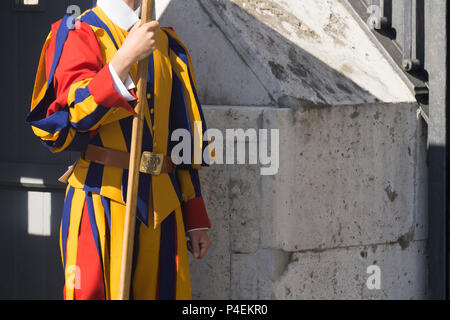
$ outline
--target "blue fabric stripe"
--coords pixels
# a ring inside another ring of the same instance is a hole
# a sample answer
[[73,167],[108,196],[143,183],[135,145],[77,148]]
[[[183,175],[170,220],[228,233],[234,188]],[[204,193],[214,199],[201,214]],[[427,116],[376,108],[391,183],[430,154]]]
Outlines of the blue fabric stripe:
[[175,242],[176,236],[176,229],[175,212],[172,212],[161,224],[160,254],[159,257],[159,300],[175,300],[176,271],[176,246]]
[[97,146],[103,147],[103,144],[101,138],[99,134],[96,135],[92,138],[91,139],[89,143]]
[[150,133],[150,130],[146,121],[144,121],[144,128],[143,132],[144,132],[142,140],[142,152],[146,151],[150,151],[153,150],[153,141],[152,137]]
[[86,203],[88,211],[91,228],[92,233],[96,247],[98,252],[99,258],[103,266],[100,244],[99,239],[98,229],[96,221],[94,208],[92,196],[91,192],[86,192]]
[[111,200],[103,196],[101,196],[101,200],[103,208],[104,208],[105,214],[108,224],[109,230],[111,230],[111,217],[110,202]]
[[185,129],[189,131],[191,135],[191,148],[192,146],[192,130],[191,123],[186,102],[185,97],[183,84],[179,78],[174,73],[172,84],[172,91],[170,111],[169,133],[168,142],[168,147],[167,154],[171,154],[173,147],[180,142],[176,141],[171,141],[171,137],[173,132],[177,129]]
[[168,33],[166,31],[166,33],[168,36],[169,41],[169,45],[170,49],[174,51],[174,52],[186,65],[189,69],[189,63],[188,58],[186,52],[183,47],[179,44],[179,42]]
[[61,147],[65,143],[69,132],[69,128],[67,127],[61,130],[57,139],[54,141],[41,140],[41,141],[47,148],[52,149]]
[[89,11],[81,17],[81,21],[95,27],[100,28],[106,31],[115,45],[116,49],[120,49],[119,48],[110,30],[107,26],[93,11]]
[[[190,82],[194,95],[200,116],[202,124],[202,132],[204,135],[207,130],[207,127],[205,118],[202,109],[199,97],[193,79],[193,72],[189,65],[189,61],[186,50],[181,46],[175,38],[171,37],[169,33],[165,32],[168,36],[169,40],[169,46],[172,51],[181,59],[186,66],[188,71]],[[202,142],[202,151],[208,146],[208,142]],[[208,166],[208,165],[202,157],[202,166]],[[191,133],[192,135],[192,130]]]
[[65,15],[63,18],[59,28],[57,32],[56,38],[56,42],[54,56],[47,83],[47,90],[53,82],[53,77],[60,59],[66,39],[67,39],[70,29],[67,27],[70,22],[73,26],[74,20],[69,20],[71,17],[71,15]]
[[[71,122],[72,126],[78,130],[85,131],[89,130],[97,124],[104,116],[110,109],[100,105],[98,105],[95,110],[77,122]],[[88,87],[78,89],[75,94],[75,98],[74,105],[82,103],[91,96],[90,91]]]
[[192,77],[192,70],[190,69],[189,60],[186,52],[184,48],[179,44],[177,40],[173,38],[168,34],[169,40],[169,45],[170,47],[174,52],[185,64],[187,68],[190,80],[191,86],[193,90],[196,102],[199,108],[199,110],[203,123],[203,113],[200,106],[201,106],[197,91]]
[[75,93],[74,105],[78,104],[82,102],[91,96],[90,90],[89,89],[87,85],[86,87],[77,89]]
[[122,180],[122,196],[125,203],[127,200],[127,196],[128,178],[128,174],[129,170],[124,169],[123,171]]
[[29,113],[26,119],[27,124],[35,126],[35,122],[37,125],[38,123],[41,119],[46,118],[47,114],[48,107],[52,104],[53,101],[55,101],[55,94],[54,90],[51,90],[47,89],[45,94],[41,101],[37,104],[35,108]]
[[[62,130],[47,131],[44,127],[49,125],[46,121],[41,122],[46,116],[47,111],[47,107],[55,100],[54,92],[53,90],[49,90],[53,83],[53,78],[60,59],[65,42],[68,36],[70,29],[67,28],[68,19],[72,16],[65,15],[62,20],[57,32],[55,43],[55,49],[53,57],[52,65],[50,71],[47,81],[46,92],[42,100],[38,104],[32,112],[28,115],[27,119],[27,123],[46,131],[52,133]],[[62,115],[57,115],[60,111],[49,117],[55,117],[55,121]],[[67,117],[68,113],[67,110],[65,110]],[[66,119],[65,123],[66,125],[68,121]],[[53,123],[53,128],[55,125]]]
[[[56,35],[55,48],[51,69],[47,81],[46,92],[42,100],[38,104],[33,111],[28,114],[26,121],[29,124],[40,129],[53,134],[68,126],[69,122],[68,118],[69,114],[67,108],[65,108],[47,117],[47,112],[48,108],[55,99],[53,87],[53,82],[54,74],[59,63],[65,42],[68,36],[70,30],[68,27],[69,20],[72,16],[65,15],[62,20]],[[45,146],[49,147],[48,142]],[[50,146],[51,148],[55,146]],[[73,25],[73,21],[71,21]]]
[[176,178],[174,174],[170,173],[168,174],[171,180],[173,186],[176,192],[178,198],[180,202],[180,204],[183,200],[183,196],[180,187]]
[[110,109],[100,105],[98,105],[95,110],[77,122],[71,122],[71,125],[78,130],[85,131],[91,130],[105,115]]
[[64,202],[64,206],[62,216],[61,229],[62,248],[63,252],[62,252],[64,264],[64,268],[65,268],[66,262],[67,240],[69,229],[70,220],[72,204],[73,197],[75,190],[72,186],[70,186],[66,197]]
[[100,194],[102,184],[103,170],[104,166],[100,164],[93,162],[91,162],[89,166],[88,171],[84,184],[83,190],[86,191]]
[[[152,180],[152,175],[140,173],[139,178],[138,198],[137,203],[137,209],[136,214],[138,219],[148,227],[148,220],[149,196]],[[148,151],[152,150],[153,143],[148,126],[146,121],[144,121],[144,132],[142,140],[142,151]]]
[[[31,125],[47,132],[53,134],[59,131],[68,126],[69,122],[68,119],[69,113],[66,107],[65,108],[53,114],[48,117],[46,115],[42,116],[42,110],[36,110],[36,112],[31,112],[27,119],[27,123]],[[38,107],[42,107],[39,104]]]
[[87,132],[76,132],[75,136],[73,140],[70,144],[65,150],[72,151],[83,152],[86,150],[87,146],[90,142],[90,134]]
[[149,174],[140,173],[139,176],[138,197],[137,200],[136,215],[137,219],[144,223],[148,228],[148,208],[149,196],[151,180],[151,175]]
[[[68,151],[84,152],[86,149],[90,141],[90,134],[86,132],[75,132],[75,135],[69,145],[64,149]],[[55,141],[49,141],[41,140],[44,146],[50,149],[60,148],[66,143],[67,137],[71,128],[67,127],[62,129],[57,140]]]
[[196,196],[197,197],[201,196],[201,190],[199,177],[198,170],[190,169],[192,170],[189,170],[191,180],[193,184]]
[[123,134],[127,149],[128,152],[130,152],[131,146],[132,125],[133,118],[134,117],[128,117],[120,120],[119,123]]

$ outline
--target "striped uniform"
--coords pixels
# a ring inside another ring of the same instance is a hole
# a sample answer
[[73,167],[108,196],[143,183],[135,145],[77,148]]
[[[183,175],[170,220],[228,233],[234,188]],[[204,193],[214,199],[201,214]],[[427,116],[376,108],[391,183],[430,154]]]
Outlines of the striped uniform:
[[[55,153],[66,150],[84,152],[89,144],[122,151],[130,152],[132,119],[134,102],[128,102],[115,90],[108,64],[129,33],[112,22],[100,7],[96,6],[84,13],[74,25],[68,15],[53,25],[43,47],[36,78],[31,108],[27,121],[45,146]],[[61,225],[60,245],[66,280],[64,294],[66,299],[116,299],[118,296],[128,171],[88,161],[80,157],[68,181]],[[190,299],[191,293],[185,231],[197,228],[209,228],[210,224],[201,194],[198,171],[205,163],[177,165],[176,174],[166,173],[155,176],[140,173],[139,184],[132,287],[130,295],[136,299]],[[186,129],[190,133],[193,152],[203,152],[207,144],[203,139],[206,125],[199,101],[192,63],[188,51],[174,31],[169,28],[159,28],[156,33],[157,49],[149,58],[147,105],[144,109],[145,120],[142,151],[151,151],[170,155],[175,143],[169,138],[175,129]],[[130,72],[132,80],[137,83],[137,63]],[[149,212],[149,200],[153,197],[153,211]],[[129,91],[135,97],[134,90]]]

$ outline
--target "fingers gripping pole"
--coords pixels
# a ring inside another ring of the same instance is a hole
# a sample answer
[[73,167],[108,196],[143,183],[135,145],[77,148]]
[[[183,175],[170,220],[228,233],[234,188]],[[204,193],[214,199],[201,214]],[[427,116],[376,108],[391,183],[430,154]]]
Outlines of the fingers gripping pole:
[[[132,266],[133,250],[135,230],[137,199],[139,180],[139,166],[141,154],[144,119],[144,108],[148,107],[146,95],[148,66],[148,58],[138,62],[138,76],[137,89],[138,101],[135,109],[136,113],[133,119],[131,147],[130,152],[130,162],[127,194],[126,211],[124,227],[124,234],[121,267],[119,296],[119,300],[129,300]],[[153,12],[154,0],[142,0],[142,6],[141,23],[145,23],[151,21]]]

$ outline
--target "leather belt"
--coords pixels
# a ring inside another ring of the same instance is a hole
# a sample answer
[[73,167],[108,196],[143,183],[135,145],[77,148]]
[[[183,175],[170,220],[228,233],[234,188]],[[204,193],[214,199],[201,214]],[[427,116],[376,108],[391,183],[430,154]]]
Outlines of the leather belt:
[[[82,155],[83,159],[104,165],[116,167],[129,170],[129,166],[130,154],[127,152],[105,148],[89,144],[86,150]],[[159,153],[144,151],[141,157],[140,172],[155,175],[162,173],[170,173],[175,174],[176,166],[169,157]]]

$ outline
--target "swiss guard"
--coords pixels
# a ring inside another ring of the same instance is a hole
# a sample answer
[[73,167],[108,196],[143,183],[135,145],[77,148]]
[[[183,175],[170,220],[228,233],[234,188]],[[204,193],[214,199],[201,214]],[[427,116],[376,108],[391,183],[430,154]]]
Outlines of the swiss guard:
[[97,5],[76,19],[68,16],[53,24],[44,45],[39,63],[30,112],[27,119],[34,132],[51,152],[74,151],[80,152],[80,157],[63,178],[68,183],[62,216],[60,235],[60,246],[65,275],[64,298],[69,300],[100,299],[118,299],[119,291],[132,125],[136,102],[137,62],[149,56],[147,95],[148,107],[143,110],[145,118],[141,152],[151,152],[159,154],[162,164],[158,173],[140,172],[134,243],[130,297],[134,299],[191,299],[191,287],[188,260],[188,248],[197,260],[205,255],[210,245],[208,230],[211,226],[201,194],[198,171],[205,163],[188,162],[175,165],[170,156],[176,142],[171,140],[173,130],[184,129],[190,133],[190,145],[206,148],[201,135],[193,134],[194,126],[201,122],[201,133],[205,132],[206,126],[198,96],[192,62],[188,51],[172,28],[159,28],[158,22],[139,23],[140,1],[130,0],[98,0]]

